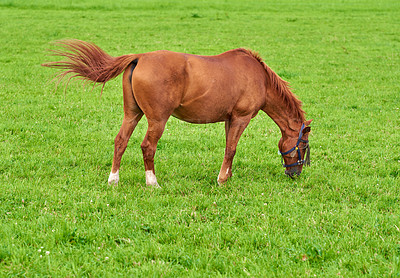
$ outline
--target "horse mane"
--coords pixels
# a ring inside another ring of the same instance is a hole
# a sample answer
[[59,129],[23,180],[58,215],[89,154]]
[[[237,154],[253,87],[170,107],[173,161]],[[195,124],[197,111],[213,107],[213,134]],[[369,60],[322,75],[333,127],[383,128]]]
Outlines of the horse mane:
[[242,51],[256,59],[264,68],[267,74],[269,82],[269,86],[277,93],[285,104],[288,109],[289,113],[290,113],[295,117],[299,119],[303,122],[305,121],[305,113],[302,108],[302,102],[297,98],[295,94],[291,92],[291,89],[288,82],[284,80],[277,74],[266,64],[258,53],[254,51],[246,49],[239,49]]

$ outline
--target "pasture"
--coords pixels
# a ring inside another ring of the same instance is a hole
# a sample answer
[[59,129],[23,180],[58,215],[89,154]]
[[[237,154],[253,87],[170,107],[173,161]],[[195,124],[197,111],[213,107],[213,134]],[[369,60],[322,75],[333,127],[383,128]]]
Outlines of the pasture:
[[[393,0],[330,1],[324,4],[314,1],[199,1],[117,1],[0,0],[0,276],[105,277],[180,277],[248,277],[309,277],[400,276],[400,34],[399,30],[400,2]],[[224,154],[225,141],[224,124],[193,125],[170,118],[157,149],[155,165],[161,189],[146,187],[143,162],[140,146],[147,128],[146,118],[142,119],[133,133],[121,163],[120,181],[117,187],[107,185],[107,180],[111,167],[114,144],[123,116],[121,76],[107,83],[104,90],[71,82],[67,91],[49,82],[55,72],[39,65],[54,58],[45,55],[53,40],[74,38],[93,42],[113,56],[164,49],[211,56],[233,48],[243,47],[258,51],[268,65],[284,79],[290,82],[293,91],[302,101],[308,119],[314,119],[310,136],[311,166],[303,169],[301,178],[292,180],[285,176],[278,153],[279,127],[262,111],[252,120],[240,139],[233,166],[233,176],[226,184],[218,185],[216,180]]]

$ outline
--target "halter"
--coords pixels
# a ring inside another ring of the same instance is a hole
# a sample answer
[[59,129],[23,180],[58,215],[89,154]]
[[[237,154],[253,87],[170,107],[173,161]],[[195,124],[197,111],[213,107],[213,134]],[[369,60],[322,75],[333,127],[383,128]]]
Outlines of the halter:
[[[305,124],[303,123],[300,130],[299,135],[297,142],[295,146],[289,150],[285,152],[279,152],[282,157],[282,166],[286,168],[299,165],[303,165],[309,166],[310,164],[310,148],[308,142],[310,141],[301,139],[303,135],[303,131],[305,127]],[[284,164],[283,156],[293,152],[293,151],[297,151],[298,157],[298,161],[292,164],[286,165],[288,164]],[[301,142],[306,144],[306,146],[302,149],[306,149],[305,160],[301,159],[301,155],[299,145]]]

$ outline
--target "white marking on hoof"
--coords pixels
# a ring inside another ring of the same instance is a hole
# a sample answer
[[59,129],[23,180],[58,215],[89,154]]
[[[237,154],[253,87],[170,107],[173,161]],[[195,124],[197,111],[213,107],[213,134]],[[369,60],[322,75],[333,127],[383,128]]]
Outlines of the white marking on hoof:
[[108,181],[109,185],[117,185],[119,181],[119,171],[118,169],[116,173],[112,173],[112,172],[110,173]]
[[152,170],[147,170],[146,172],[145,170],[146,178],[146,185],[151,186],[153,186],[157,188],[161,188],[160,187],[158,183],[155,175]]
[[227,179],[225,181],[221,181],[220,175],[218,175],[217,181],[219,185],[220,185],[224,184],[227,180],[228,179],[229,169],[231,168],[228,167],[226,171],[226,175]]

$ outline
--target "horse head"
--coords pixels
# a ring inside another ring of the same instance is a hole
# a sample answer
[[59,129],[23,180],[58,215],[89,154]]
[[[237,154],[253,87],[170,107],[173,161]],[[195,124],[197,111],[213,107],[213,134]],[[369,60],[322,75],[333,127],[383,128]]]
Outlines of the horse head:
[[285,136],[280,139],[279,144],[279,153],[282,157],[282,164],[285,168],[285,174],[292,178],[296,176],[300,176],[302,169],[304,165],[308,166],[310,163],[310,149],[308,137],[311,129],[310,124],[312,120],[310,120],[303,123],[300,129],[298,136]]

